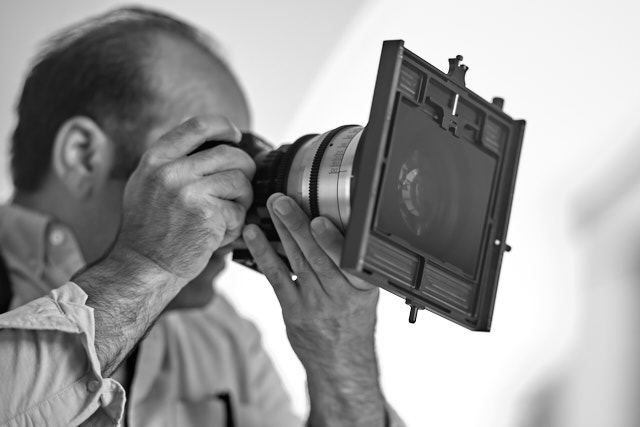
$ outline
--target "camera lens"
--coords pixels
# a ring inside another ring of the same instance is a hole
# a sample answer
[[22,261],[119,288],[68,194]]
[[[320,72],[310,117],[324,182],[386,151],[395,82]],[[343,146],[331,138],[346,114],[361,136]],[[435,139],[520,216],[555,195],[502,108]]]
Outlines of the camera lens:
[[361,138],[363,128],[359,126],[348,125],[340,127],[308,140],[298,149],[292,161],[287,180],[286,193],[296,200],[303,208],[310,217],[323,216],[327,217],[342,230],[346,230],[351,211],[351,192],[355,171],[355,161],[358,144]]
[[[357,149],[363,130],[361,126],[349,125],[339,127],[320,135],[314,134],[301,137],[292,144],[283,145],[274,150],[265,149],[265,143],[255,136],[246,133],[239,147],[252,155],[257,166],[256,173],[252,183],[254,192],[254,203],[247,215],[247,222],[259,224],[270,240],[279,240],[266,208],[266,202],[270,195],[277,192],[286,194],[293,198],[311,218],[321,215],[327,217],[342,231],[346,230],[351,211],[351,193],[354,181]],[[264,148],[255,150],[256,145]]]

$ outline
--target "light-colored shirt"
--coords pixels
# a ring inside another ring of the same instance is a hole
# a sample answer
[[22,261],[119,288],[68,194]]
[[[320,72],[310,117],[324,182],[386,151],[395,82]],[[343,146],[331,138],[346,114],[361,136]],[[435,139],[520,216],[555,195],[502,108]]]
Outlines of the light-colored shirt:
[[46,426],[76,426],[88,419],[87,425],[106,426],[118,425],[122,420],[125,398],[124,389],[114,380],[102,377],[99,363],[94,345],[93,310],[84,304],[88,297],[75,283],[69,283],[45,296],[0,316],[0,427]]
[[[124,391],[116,380],[102,378],[93,343],[93,310],[84,305],[86,294],[72,282],[24,307],[27,302],[46,295],[66,282],[84,263],[75,239],[67,228],[38,213],[15,206],[2,206],[0,210],[0,243],[11,278],[13,293],[12,307],[21,307],[0,317],[0,346],[7,342],[18,347],[10,354],[0,353],[0,377],[4,383],[0,390],[0,426],[47,425],[76,425],[92,413],[91,425],[112,426],[120,423],[125,399]],[[128,426],[225,426],[231,416],[236,427],[269,426],[300,426],[304,423],[292,413],[289,396],[262,345],[260,335],[255,325],[240,316],[224,298],[218,295],[207,308],[169,311],[162,315],[140,345],[128,406]],[[15,383],[6,388],[7,378]]]
[[[15,206],[0,206],[0,244],[10,275],[13,293],[12,310],[0,316],[0,427],[88,425],[102,427],[120,426],[124,419],[126,392],[117,380],[102,377],[94,343],[95,335],[93,309],[85,305],[88,296],[79,286],[66,280],[85,264],[76,240],[66,227],[38,213]],[[300,427],[304,423],[291,412],[290,399],[262,344],[259,332],[253,323],[241,317],[222,296],[217,296],[206,309],[179,310],[164,312],[139,346],[137,366],[128,398],[128,427],[149,426],[169,426],[188,427],[233,425],[237,427]],[[404,423],[393,409],[386,404],[388,427],[405,427]]]

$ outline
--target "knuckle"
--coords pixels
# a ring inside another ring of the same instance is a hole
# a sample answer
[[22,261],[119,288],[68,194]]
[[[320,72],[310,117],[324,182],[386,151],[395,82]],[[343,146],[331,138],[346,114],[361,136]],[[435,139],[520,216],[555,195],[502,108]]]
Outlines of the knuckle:
[[234,192],[237,190],[238,182],[233,171],[227,171],[220,173],[219,177],[222,185],[230,191],[228,192]]
[[224,227],[219,224],[215,222],[207,222],[207,226],[211,236],[212,236],[212,242],[214,246],[218,246],[223,239],[224,239],[225,231]]
[[291,220],[287,225],[290,231],[294,233],[299,233],[303,231],[305,226],[305,225],[304,221],[300,220],[300,218],[296,217]]
[[321,270],[327,270],[331,268],[332,266],[332,262],[326,255],[320,254],[314,254],[309,257],[309,263],[314,267]]
[[175,170],[167,165],[162,167],[158,168],[156,175],[157,179],[161,186],[167,188],[171,187],[176,178]]
[[266,258],[267,251],[267,247],[261,242],[254,242],[251,247],[250,251],[252,255],[255,259],[258,264],[261,271],[266,275],[268,269],[270,264]]
[[229,157],[231,148],[229,145],[222,143],[224,144],[220,144],[213,148],[213,154],[218,157]]
[[235,192],[245,192],[251,188],[251,183],[243,173],[242,171],[236,169],[228,172],[228,176],[229,180],[229,184]]
[[187,207],[194,207],[197,203],[198,198],[193,196],[195,196],[195,192],[192,186],[188,185],[181,187],[178,191],[178,198],[181,202],[181,203]]
[[237,225],[240,226],[244,225],[244,224],[246,217],[246,208],[243,206],[237,203],[233,203],[236,209],[236,212],[235,216],[237,220]]
[[240,170],[236,169],[229,171],[229,175],[231,180],[236,186],[240,187],[240,186],[248,184],[249,182],[245,175]]
[[[268,263],[263,266],[263,272],[266,277],[273,283],[279,283],[279,270],[276,265],[272,263]],[[263,252],[262,255],[263,255],[267,252],[263,248]]]
[[242,235],[242,227],[241,225],[232,229],[227,229],[225,233],[224,237],[230,241],[234,241]]
[[296,270],[296,274],[300,275],[309,272],[309,270],[306,258],[300,253],[293,253],[288,256],[289,261],[292,267]]
[[203,118],[197,117],[193,117],[186,121],[184,125],[186,130],[193,133],[200,134],[206,132],[208,127],[206,122]]
[[139,162],[140,167],[147,170],[152,169],[157,163],[157,157],[153,148],[151,148],[142,155]]
[[246,211],[244,207],[236,203],[232,202],[228,202],[223,205],[224,215],[227,221],[228,227],[233,228],[243,224],[245,219]]

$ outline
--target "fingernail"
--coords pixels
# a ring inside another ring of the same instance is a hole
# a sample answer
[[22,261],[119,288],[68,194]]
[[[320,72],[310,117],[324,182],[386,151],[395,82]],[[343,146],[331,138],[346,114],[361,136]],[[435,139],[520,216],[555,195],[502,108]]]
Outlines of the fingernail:
[[327,228],[325,222],[326,221],[322,218],[315,218],[311,223],[311,228],[313,233],[318,234],[323,233],[326,229]]
[[244,231],[243,235],[244,234],[245,239],[250,240],[254,240],[257,236],[257,234],[254,228],[252,227],[245,227]]
[[287,199],[283,198],[280,198],[274,202],[274,209],[278,214],[283,216],[287,215],[292,212],[292,207],[290,203]]

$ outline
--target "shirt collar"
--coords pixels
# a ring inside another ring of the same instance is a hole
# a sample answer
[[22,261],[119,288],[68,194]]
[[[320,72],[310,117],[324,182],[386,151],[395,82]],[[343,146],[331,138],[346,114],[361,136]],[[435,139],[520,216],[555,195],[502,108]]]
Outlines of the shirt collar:
[[21,260],[37,275],[41,276],[47,266],[47,258],[52,262],[73,263],[69,268],[74,271],[82,266],[84,262],[76,241],[72,233],[68,228],[52,218],[44,214],[15,204],[0,206],[0,243],[4,253],[11,257]]
[[46,232],[50,221],[47,217],[41,214],[16,205],[5,205],[0,208],[0,240],[4,252],[22,260],[39,275],[44,270],[45,254]]

